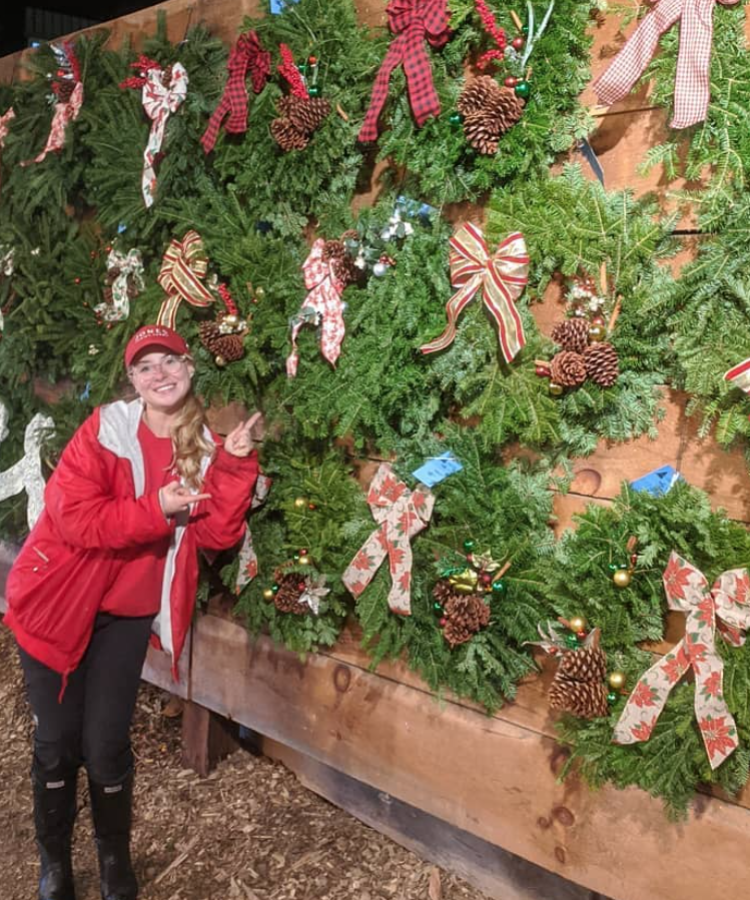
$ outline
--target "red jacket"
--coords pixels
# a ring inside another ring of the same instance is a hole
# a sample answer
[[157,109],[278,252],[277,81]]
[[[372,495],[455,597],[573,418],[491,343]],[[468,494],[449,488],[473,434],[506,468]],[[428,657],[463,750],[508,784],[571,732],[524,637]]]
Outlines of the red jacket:
[[246,515],[258,472],[257,453],[241,459],[227,454],[210,432],[205,436],[217,446],[214,456],[203,460],[204,481],[200,492],[211,493],[212,499],[198,503],[189,514],[167,520],[161,510],[157,493],[144,495],[145,469],[137,432],[143,409],[140,399],[127,403],[120,401],[98,408],[78,430],[63,453],[45,491],[45,508],[24,544],[7,578],[6,593],[8,608],[4,621],[14,632],[18,643],[32,656],[64,677],[77,667],[89,643],[99,604],[127,561],[142,546],[171,535],[162,588],[161,608],[153,626],[165,650],[171,653],[174,673],[192,617],[198,578],[198,549],[218,550],[232,547],[244,536]]

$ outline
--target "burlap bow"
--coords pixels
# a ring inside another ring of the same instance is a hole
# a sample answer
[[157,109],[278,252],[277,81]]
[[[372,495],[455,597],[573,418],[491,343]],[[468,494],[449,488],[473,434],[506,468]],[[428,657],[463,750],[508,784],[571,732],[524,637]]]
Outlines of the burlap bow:
[[291,378],[296,377],[299,359],[297,340],[299,332],[303,325],[312,318],[321,326],[320,345],[321,351],[326,360],[334,366],[340,354],[341,344],[345,334],[342,295],[345,284],[335,273],[334,260],[323,260],[323,253],[325,243],[324,239],[316,239],[303,267],[305,286],[309,292],[298,313],[293,319],[291,333],[292,350],[286,361],[287,376]]
[[412,555],[410,539],[426,527],[431,517],[434,504],[434,496],[427,488],[418,488],[412,492],[405,484],[397,478],[389,465],[383,462],[371,483],[367,499],[374,518],[379,525],[362,546],[342,576],[342,581],[355,598],[360,596],[374,576],[384,559],[388,555],[392,584],[388,597],[389,608],[394,612],[405,615],[411,615],[410,591],[412,568]]
[[662,34],[680,20],[680,39],[674,93],[674,116],[670,126],[677,129],[688,127],[705,119],[709,100],[709,69],[713,31],[713,14],[715,1],[727,6],[736,4],[740,0],[659,0],[652,10],[646,15],[610,65],[594,84],[594,89],[600,103],[609,105],[624,98],[628,94],[651,60]]
[[184,300],[196,307],[206,307],[215,301],[214,297],[202,283],[207,271],[208,263],[204,252],[202,239],[197,232],[190,229],[181,240],[173,239],[164,255],[161,269],[157,280],[168,296],[163,301],[156,323],[174,328],[178,306]]
[[723,662],[715,647],[715,628],[719,629],[725,639],[738,647],[746,640],[742,633],[750,624],[750,576],[747,569],[735,569],[722,573],[709,591],[707,579],[700,571],[673,551],[663,575],[663,580],[669,608],[687,613],[685,638],[641,677],[631,694],[615,728],[614,743],[627,744],[648,740],[672,689],[682,676],[692,667],[695,675],[695,713],[712,769],[718,767],[738,746],[737,728],[723,696]]
[[201,141],[205,153],[209,153],[215,145],[223,119],[228,116],[224,127],[226,132],[235,134],[247,131],[248,98],[245,80],[248,68],[251,72],[253,89],[256,94],[262,90],[270,73],[270,53],[263,49],[258,34],[254,30],[239,36],[227,63],[228,77],[222,98],[210,119]]
[[126,255],[112,248],[107,259],[107,270],[118,269],[119,273],[111,285],[112,303],[100,303],[95,308],[95,312],[106,321],[120,321],[127,318],[130,311],[129,278],[132,279],[133,285],[138,292],[142,291],[145,286],[143,278],[144,271],[141,254],[138,249],[131,249]]
[[15,112],[13,107],[9,107],[7,111],[0,117],[0,149],[4,148],[4,143],[9,131],[9,124],[15,117]]
[[59,151],[64,147],[67,127],[70,122],[76,120],[80,112],[83,100],[83,83],[79,81],[76,84],[72,93],[67,101],[55,103],[54,114],[46,144],[42,152],[32,159],[21,162],[21,166],[26,166],[43,161],[48,153]]
[[456,325],[459,315],[481,287],[485,305],[498,325],[501,350],[506,361],[510,362],[526,343],[522,323],[514,302],[519,297],[528,281],[529,260],[523,235],[517,232],[509,235],[499,244],[495,253],[491,255],[481,230],[469,222],[457,228],[450,240],[450,262],[452,287],[459,289],[446,304],[447,327],[440,336],[420,348],[423,353],[428,354],[444,349],[452,343],[456,334]]
[[173,66],[169,85],[165,86],[162,81],[164,70],[156,68],[149,69],[146,73],[142,93],[142,101],[144,109],[152,124],[147,144],[144,153],[144,164],[142,176],[142,190],[145,204],[148,208],[153,204],[156,187],[156,175],[155,170],[156,158],[161,148],[164,138],[167,120],[170,114],[175,112],[186,98],[189,79],[186,70],[179,62]]
[[433,84],[430,62],[424,44],[425,38],[432,47],[442,47],[449,38],[448,23],[450,18],[446,0],[391,0],[386,10],[390,29],[397,36],[391,44],[376,77],[370,104],[357,139],[364,142],[376,140],[378,135],[378,118],[388,95],[390,76],[394,69],[403,64],[411,107],[418,127],[430,117],[440,114],[440,103]]

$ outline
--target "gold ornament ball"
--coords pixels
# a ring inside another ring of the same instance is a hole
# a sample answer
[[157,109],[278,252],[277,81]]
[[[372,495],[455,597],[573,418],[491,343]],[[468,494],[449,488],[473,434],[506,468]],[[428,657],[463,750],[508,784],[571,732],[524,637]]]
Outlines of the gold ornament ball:
[[575,633],[584,632],[586,631],[586,620],[581,616],[575,616],[569,620],[570,630]]
[[606,329],[604,326],[596,324],[591,326],[588,331],[588,337],[591,342],[600,342],[604,340],[606,336]]
[[254,293],[256,298],[260,301],[265,295],[265,291],[263,287],[262,286],[256,288]]
[[302,555],[299,557],[299,561],[300,565],[309,565],[310,561],[310,557],[307,555]]
[[227,363],[226,359],[221,355],[217,355],[215,358],[215,364],[220,367],[225,367]]
[[233,314],[228,314],[223,317],[223,322],[228,325],[236,326],[239,320],[237,315]]
[[620,671],[613,671],[608,677],[609,686],[615,690],[620,690],[625,686],[626,680],[626,676],[624,672]]
[[632,578],[632,572],[627,569],[619,569],[614,573],[613,578],[614,584],[619,588],[624,588],[630,585]]
[[562,386],[554,382],[550,382],[548,386],[549,394],[553,396],[561,396],[564,390]]
[[269,588],[268,588],[263,591],[263,597],[268,600],[272,600],[274,596],[274,592]]
[[306,505],[307,501],[302,497],[297,497],[294,502],[295,507],[300,508],[301,508]]

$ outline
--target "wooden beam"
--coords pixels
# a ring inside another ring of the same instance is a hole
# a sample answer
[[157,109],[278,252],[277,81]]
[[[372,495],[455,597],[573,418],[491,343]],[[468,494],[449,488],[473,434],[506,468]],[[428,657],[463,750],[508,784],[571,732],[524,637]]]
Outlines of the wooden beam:
[[210,710],[188,700],[184,706],[182,717],[182,765],[195,771],[203,777],[207,776],[219,762],[239,748],[238,727]]

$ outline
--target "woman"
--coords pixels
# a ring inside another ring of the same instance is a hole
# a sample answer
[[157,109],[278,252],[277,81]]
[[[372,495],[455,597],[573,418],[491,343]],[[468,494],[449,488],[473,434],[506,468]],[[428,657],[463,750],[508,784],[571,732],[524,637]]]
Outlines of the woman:
[[8,577],[6,623],[15,633],[35,724],[32,776],[36,835],[41,859],[39,900],[74,900],[71,853],[78,767],[87,768],[103,900],[135,900],[138,889],[129,854],[133,768],[129,731],[149,636],[154,632],[176,667],[193,612],[198,575],[198,549],[218,550],[233,546],[241,537],[259,467],[249,434],[258,414],[229,434],[222,446],[207,428],[203,406],[191,391],[194,366],[186,343],[173,329],[147,325],[133,335],[125,350],[126,370],[139,398],[131,402],[120,401],[98,408],[72,437],[45,490],[45,509],[24,545]]

